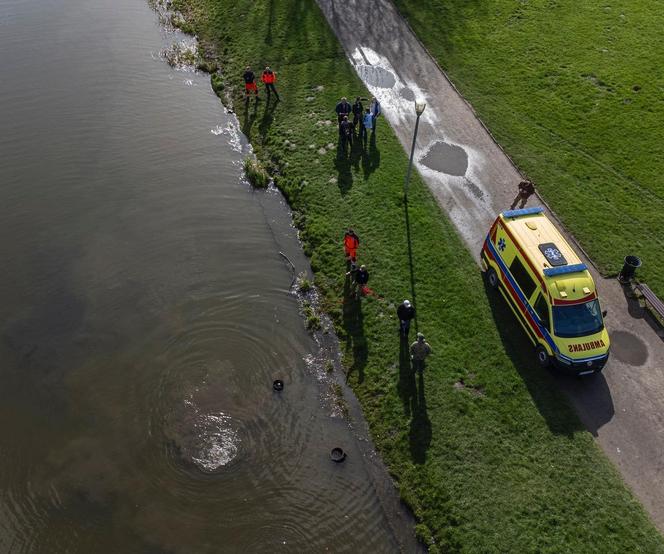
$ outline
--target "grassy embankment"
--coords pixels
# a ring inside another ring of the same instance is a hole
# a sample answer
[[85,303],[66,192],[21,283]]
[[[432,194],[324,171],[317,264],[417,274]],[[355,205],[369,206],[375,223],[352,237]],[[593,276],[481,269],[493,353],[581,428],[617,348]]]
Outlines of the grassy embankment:
[[664,125],[664,76],[660,68],[664,53],[664,12],[646,0],[587,2],[572,0],[523,2],[514,0],[435,0],[425,3],[415,0],[395,0],[424,43],[520,168],[535,180],[544,197],[607,275],[618,272],[625,254],[638,254],[645,262],[638,275],[664,298]]
[[[402,496],[419,519],[418,533],[433,551],[520,552],[529,551],[664,552],[663,541],[577,418],[548,375],[532,366],[531,350],[510,314],[486,294],[478,268],[421,180],[414,175],[407,213],[401,196],[407,157],[383,119],[374,141],[344,157],[337,154],[337,137],[333,108],[340,95],[367,94],[313,0],[186,0],[187,12],[204,48],[215,44],[226,87],[214,80],[216,89],[232,98],[244,132],[251,138],[258,156],[278,172],[276,180],[291,204],[326,307],[337,325],[350,381],[363,406],[375,442],[396,480]],[[413,298],[415,288],[419,326],[435,349],[424,377],[412,375],[398,339],[394,307],[404,297]],[[341,242],[345,226],[352,224],[362,239],[360,258],[371,271],[370,285],[377,293],[358,302],[344,301],[344,265]],[[241,72],[247,63],[256,69],[268,63],[276,68],[281,104],[251,103],[246,111],[241,96]]]

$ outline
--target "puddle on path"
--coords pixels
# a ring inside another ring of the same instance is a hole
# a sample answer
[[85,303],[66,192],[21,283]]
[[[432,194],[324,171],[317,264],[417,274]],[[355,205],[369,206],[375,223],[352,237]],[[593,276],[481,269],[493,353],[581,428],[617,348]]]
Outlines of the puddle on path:
[[427,153],[420,160],[422,164],[436,171],[455,176],[464,176],[468,167],[468,156],[465,150],[458,146],[441,141],[433,144]]
[[629,332],[623,331],[615,331],[610,333],[611,343],[611,353],[619,360],[632,366],[640,366],[644,364],[648,357],[648,349],[646,344],[637,336]]
[[368,65],[358,65],[357,70],[362,80],[370,86],[373,86],[381,88],[392,88],[396,83],[396,79],[391,72],[381,67]]
[[405,87],[407,88],[403,88],[400,92],[400,95],[405,99],[411,101],[415,101],[415,95],[411,88]]

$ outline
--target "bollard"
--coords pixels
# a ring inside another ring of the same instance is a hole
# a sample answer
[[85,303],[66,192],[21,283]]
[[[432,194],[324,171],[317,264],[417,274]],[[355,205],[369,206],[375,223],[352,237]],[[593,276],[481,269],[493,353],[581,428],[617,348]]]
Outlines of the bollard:
[[624,258],[624,263],[622,268],[618,276],[618,280],[622,283],[629,283],[634,276],[636,269],[642,265],[641,259],[638,256],[629,255]]

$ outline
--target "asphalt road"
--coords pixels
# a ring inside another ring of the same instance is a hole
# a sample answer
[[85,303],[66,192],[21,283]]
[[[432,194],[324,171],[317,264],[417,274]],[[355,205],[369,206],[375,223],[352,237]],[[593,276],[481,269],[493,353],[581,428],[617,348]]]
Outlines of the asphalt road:
[[[390,123],[406,151],[410,151],[416,117],[413,100],[423,100],[428,104],[421,118],[415,152],[416,167],[478,261],[480,249],[488,228],[499,212],[508,208],[513,200],[521,175],[478,118],[414,35],[389,0],[317,0],[361,78],[382,104],[383,115]],[[626,482],[643,504],[660,531],[664,529],[664,333],[615,279],[604,279],[592,269],[603,307],[609,311],[606,321],[612,340],[612,356],[603,374],[584,379],[557,377],[557,381],[576,409],[580,419],[621,473]],[[354,96],[354,91],[339,91],[339,96]],[[528,206],[537,205],[539,198],[531,197]],[[381,123],[377,127],[378,141]]]

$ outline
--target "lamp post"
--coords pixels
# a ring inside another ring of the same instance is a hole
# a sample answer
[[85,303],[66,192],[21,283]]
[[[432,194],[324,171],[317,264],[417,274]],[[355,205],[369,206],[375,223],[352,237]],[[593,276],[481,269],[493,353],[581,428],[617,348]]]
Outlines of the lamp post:
[[404,198],[407,203],[410,176],[412,167],[412,166],[417,135],[420,117],[424,111],[426,107],[426,103],[416,101],[415,103],[416,121],[413,138],[411,150],[409,163],[405,179],[404,186]]

